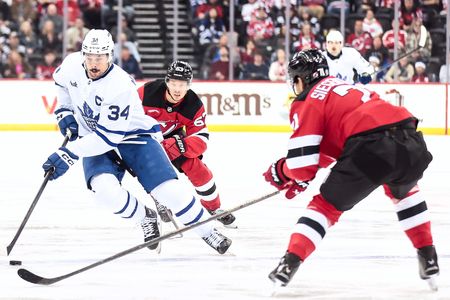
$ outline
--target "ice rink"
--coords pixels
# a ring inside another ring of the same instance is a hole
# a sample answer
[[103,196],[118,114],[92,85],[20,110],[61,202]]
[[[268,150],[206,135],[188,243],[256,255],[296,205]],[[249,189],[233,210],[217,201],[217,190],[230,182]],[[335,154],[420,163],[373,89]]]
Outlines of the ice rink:
[[[80,162],[63,177],[48,184],[23,232],[9,257],[0,256],[0,299],[153,299],[194,299],[229,300],[254,299],[450,299],[450,137],[428,135],[426,139],[434,158],[420,185],[427,199],[441,269],[438,292],[431,292],[426,283],[419,278],[415,251],[398,224],[391,202],[378,190],[351,211],[344,214],[338,224],[330,229],[320,247],[300,268],[290,285],[271,296],[272,286],[267,276],[284,253],[293,226],[318,188],[326,173],[322,172],[306,192],[289,201],[281,194],[236,212],[239,229],[220,229],[234,241],[228,253],[221,257],[192,232],[185,233],[183,238],[173,239],[163,242],[161,255],[144,249],[49,286],[37,286],[24,281],[16,274],[18,267],[8,266],[9,259],[22,260],[24,268],[44,277],[54,277],[68,273],[142,243],[142,230],[96,206],[85,186]],[[262,175],[272,161],[285,154],[288,134],[276,133],[213,133],[205,160],[214,172],[224,208],[230,208],[273,191],[264,181]],[[43,180],[42,162],[59,147],[63,139],[57,132],[0,132],[1,147],[0,200],[0,250],[5,251],[27,211]],[[151,201],[132,177],[126,176],[124,186],[147,202]],[[173,226],[164,224],[164,232],[173,231]]]

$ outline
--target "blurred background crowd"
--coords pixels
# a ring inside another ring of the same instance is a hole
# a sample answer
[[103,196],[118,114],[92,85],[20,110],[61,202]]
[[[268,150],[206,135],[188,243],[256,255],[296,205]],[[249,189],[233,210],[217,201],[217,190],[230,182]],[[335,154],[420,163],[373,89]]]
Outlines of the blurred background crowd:
[[[293,0],[287,5],[286,0],[179,0],[174,9],[172,0],[139,1],[123,0],[119,15],[116,0],[5,0],[0,0],[0,78],[27,78],[50,79],[52,73],[67,53],[79,50],[84,36],[90,28],[107,28],[112,34],[116,43],[115,59],[128,72],[137,79],[159,77],[159,73],[151,71],[161,64],[163,70],[174,57],[166,56],[169,48],[173,49],[173,14],[168,16],[164,9],[165,5],[171,11],[176,10],[176,14],[182,21],[179,28],[189,41],[188,47],[192,55],[178,58],[187,60],[195,67],[196,79],[211,80],[226,80],[231,79],[285,81],[288,57],[298,50],[312,48],[325,49],[325,37],[330,28],[340,29],[341,13],[345,13],[345,45],[356,48],[377,70],[386,69],[374,75],[373,81],[380,82],[418,82],[446,82],[446,54],[447,0]],[[391,65],[395,55],[400,56],[417,48],[421,33],[427,32],[425,47]],[[155,18],[161,28],[156,28],[144,19]],[[163,40],[161,48],[150,41],[159,39]],[[395,20],[398,15],[398,35],[394,34]],[[399,11],[395,12],[394,1],[400,1]],[[142,11],[145,7],[150,11],[147,16]],[[64,15],[63,9],[65,1],[68,9]],[[158,62],[150,62],[152,55]],[[230,19],[230,11],[235,13]]]

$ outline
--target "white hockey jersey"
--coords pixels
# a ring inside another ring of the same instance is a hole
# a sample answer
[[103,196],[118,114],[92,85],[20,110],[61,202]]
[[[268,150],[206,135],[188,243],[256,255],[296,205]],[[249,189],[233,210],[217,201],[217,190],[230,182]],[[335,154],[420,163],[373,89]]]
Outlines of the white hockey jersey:
[[62,63],[55,71],[53,75],[57,89],[57,96],[59,105],[58,109],[63,108],[72,110],[79,125],[79,136],[84,137],[70,143],[67,147],[73,153],[81,157],[99,155],[117,147],[120,143],[139,134],[150,135],[162,138],[158,122],[145,114],[139,97],[134,79],[118,66],[114,64],[99,78],[93,80],[88,77],[83,65],[83,57],[80,51],[67,56]]
[[361,55],[356,49],[349,47],[343,47],[341,55],[337,58],[333,59],[328,55],[327,51],[324,51],[324,54],[327,60],[329,68],[330,75],[341,79],[349,83],[354,84],[354,73],[353,69],[355,69],[358,75],[365,73],[371,74],[374,72],[373,68],[368,61],[364,59]]

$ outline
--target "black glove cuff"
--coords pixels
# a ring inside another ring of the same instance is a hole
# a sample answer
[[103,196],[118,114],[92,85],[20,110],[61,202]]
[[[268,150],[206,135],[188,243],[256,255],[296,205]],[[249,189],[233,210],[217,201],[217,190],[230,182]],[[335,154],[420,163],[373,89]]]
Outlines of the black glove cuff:
[[289,177],[284,174],[283,169],[284,164],[285,166],[286,160],[284,157],[276,162],[276,167],[275,165],[277,175],[281,181],[282,183],[287,182],[291,180]]

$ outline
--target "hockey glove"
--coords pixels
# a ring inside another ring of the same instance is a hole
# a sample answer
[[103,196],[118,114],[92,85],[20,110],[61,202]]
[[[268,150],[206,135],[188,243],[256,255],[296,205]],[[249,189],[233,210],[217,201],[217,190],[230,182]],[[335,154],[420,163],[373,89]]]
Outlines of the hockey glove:
[[288,189],[285,194],[286,198],[291,199],[302,192],[305,191],[309,184],[306,182],[295,180],[290,181],[287,186],[289,186]]
[[49,156],[49,157],[42,167],[47,175],[47,172],[52,172],[48,179],[52,180],[56,179],[66,173],[67,171],[79,158],[78,156],[71,152],[65,147],[60,147],[56,152]]
[[298,194],[307,189],[308,183],[290,179],[290,178],[285,175],[283,171],[283,167],[286,161],[286,158],[281,158],[276,162],[272,164],[269,168],[263,175],[266,181],[267,181],[279,190],[287,189],[286,194],[285,193],[286,198],[290,199],[294,198]]
[[61,133],[65,136],[67,134],[67,130],[71,132],[70,141],[75,141],[78,137],[78,124],[75,119],[73,112],[70,110],[65,108],[61,108],[54,112],[55,113],[59,128],[60,128]]
[[371,82],[372,78],[370,74],[366,73],[363,73],[359,75],[359,82],[360,82],[365,85],[365,84],[369,84],[367,83]]
[[184,141],[183,138],[178,135],[175,135],[170,138],[166,139],[162,142],[162,144],[170,160],[172,161],[176,159],[182,155],[186,152],[186,146]]
[[279,190],[281,190],[285,189],[287,184],[292,180],[286,176],[282,170],[286,160],[286,158],[282,158],[273,163],[272,163],[268,170],[264,173],[263,172],[264,179]]

